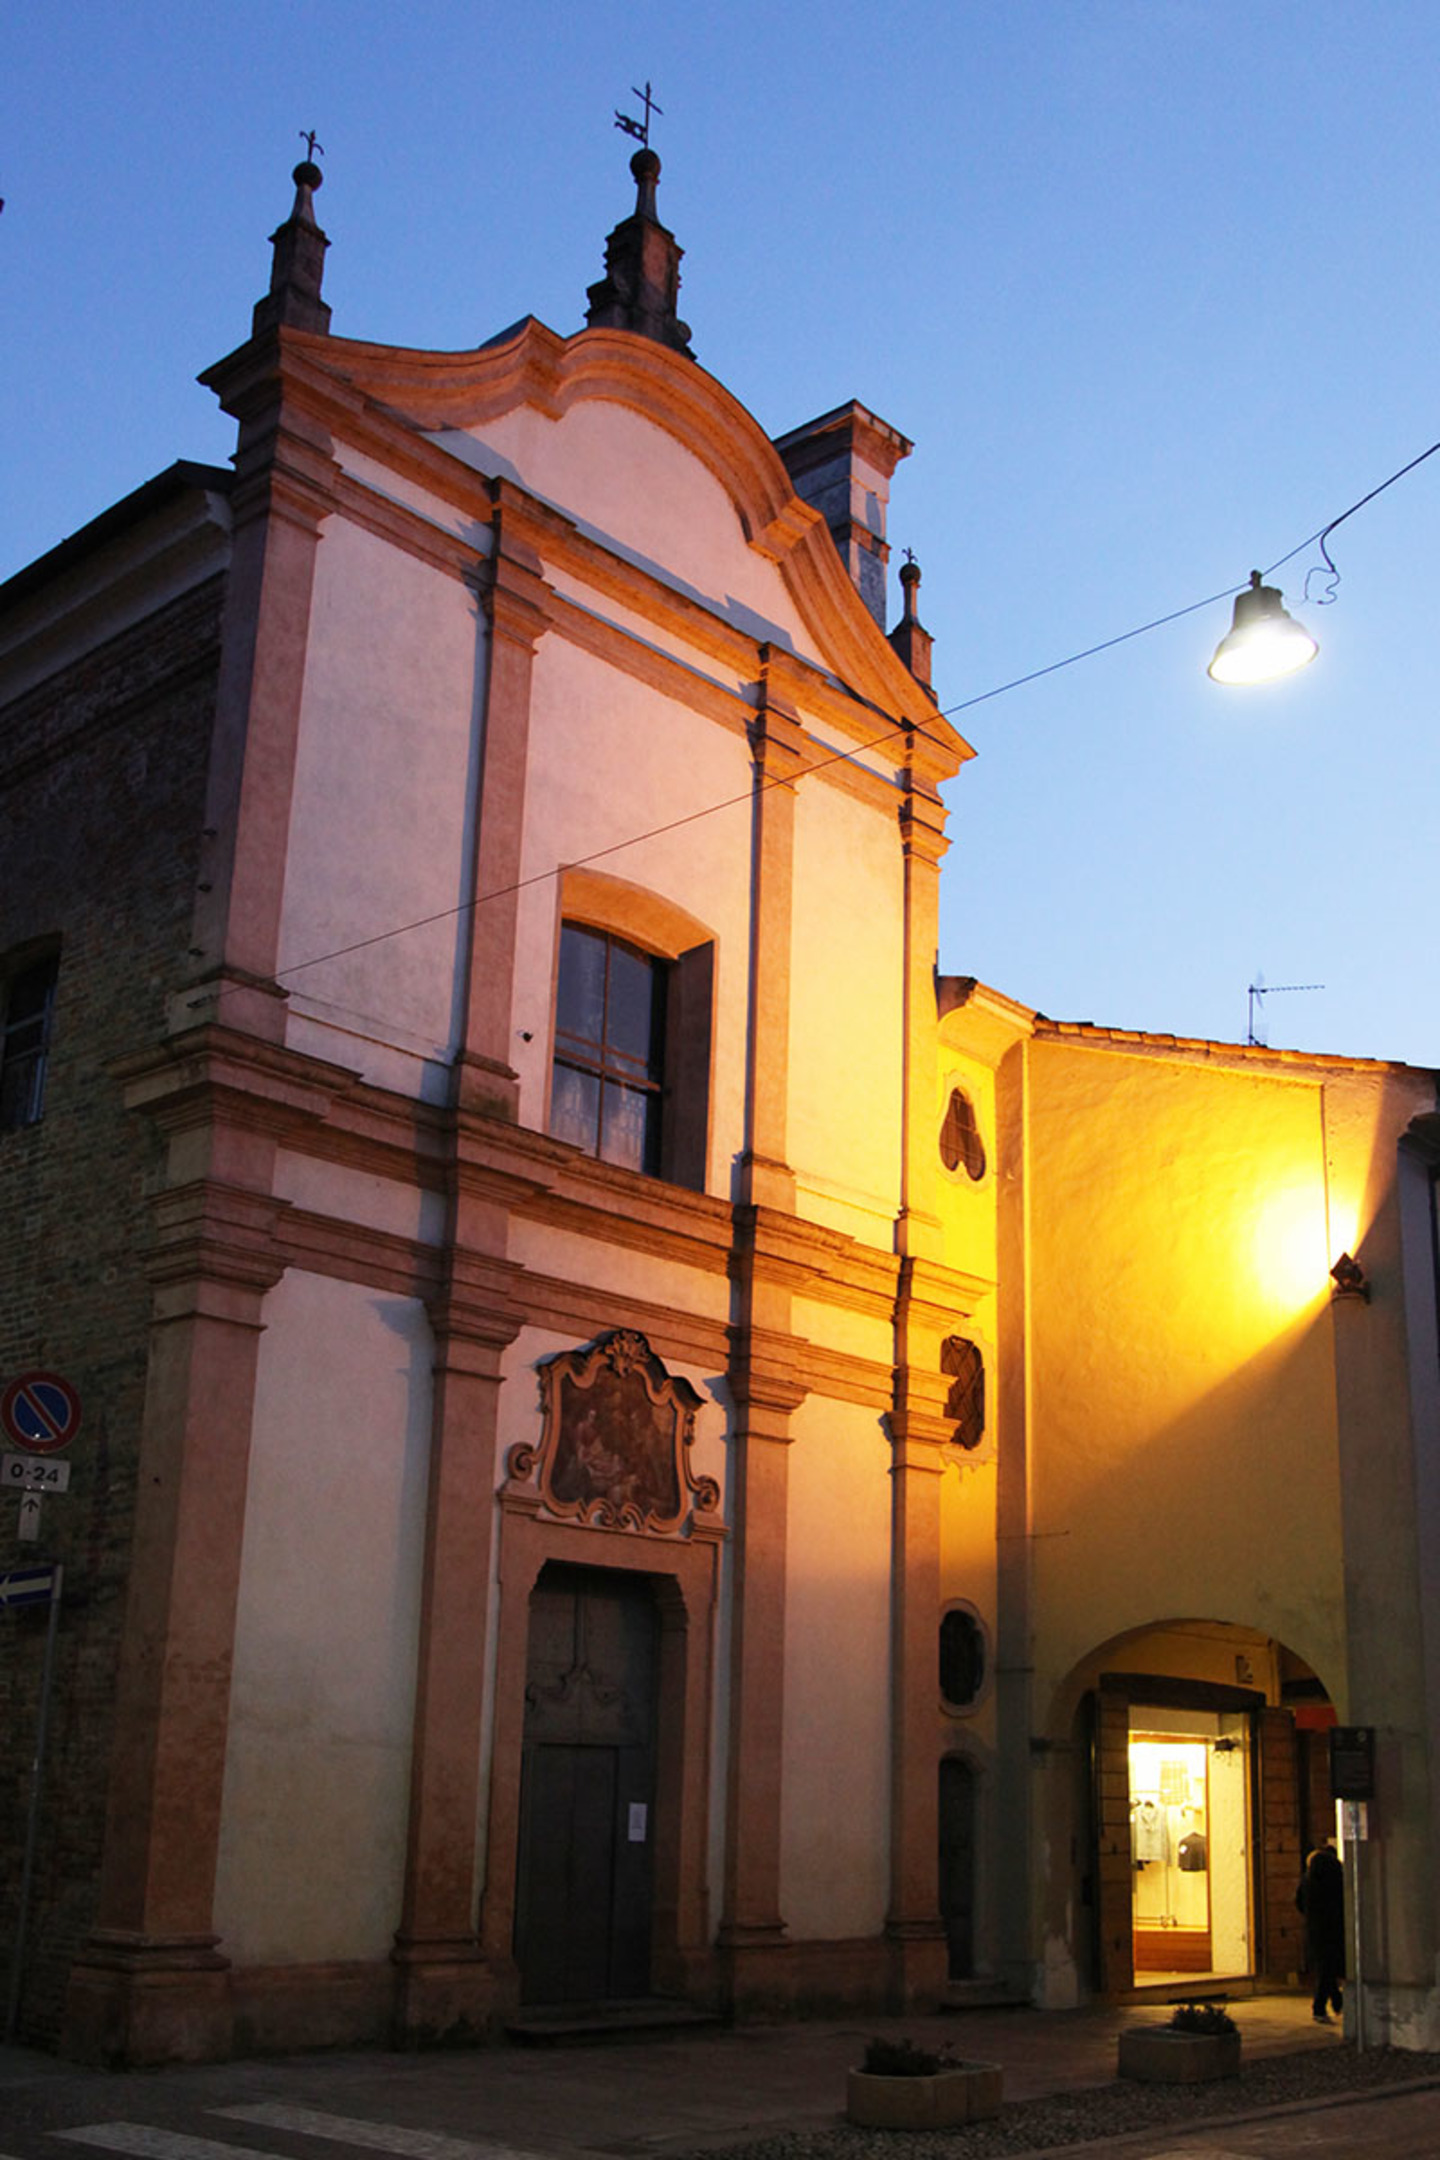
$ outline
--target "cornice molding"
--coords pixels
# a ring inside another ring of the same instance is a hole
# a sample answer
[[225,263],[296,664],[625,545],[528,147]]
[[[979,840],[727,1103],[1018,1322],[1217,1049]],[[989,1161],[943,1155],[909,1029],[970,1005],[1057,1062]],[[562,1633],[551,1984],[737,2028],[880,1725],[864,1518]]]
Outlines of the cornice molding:
[[162,1191],[152,1201],[154,1240],[145,1264],[149,1278],[158,1291],[202,1281],[263,1295],[281,1279],[286,1263],[277,1231],[288,1203],[218,1179],[202,1177]]
[[[421,1102],[365,1082],[347,1068],[211,1023],[116,1064],[128,1106],[154,1117],[167,1134],[217,1127],[263,1134],[287,1153],[386,1181],[407,1190],[457,1195],[506,1210],[516,1219],[714,1279],[746,1272],[821,1304],[888,1321],[903,1296],[911,1320],[947,1332],[995,1287],[989,1280],[926,1262],[903,1262],[892,1252],[858,1242],[842,1231],[773,1209],[744,1207],[603,1163],[540,1133],[501,1119]],[[441,1249],[433,1240],[389,1234],[315,1209],[286,1205],[279,1237],[287,1262],[410,1294],[433,1295],[441,1280]],[[523,1271],[526,1309],[539,1296],[549,1311],[594,1326],[624,1324],[627,1312],[658,1343],[686,1335],[684,1356],[719,1362],[727,1336],[723,1322],[671,1306],[639,1307],[631,1298]],[[466,1265],[492,1264],[477,1247],[462,1247]]]
[[957,1317],[970,1318],[984,1298],[992,1294],[997,1286],[994,1279],[954,1269],[927,1258],[908,1256],[900,1262],[900,1277],[897,1294],[897,1320],[948,1332]]

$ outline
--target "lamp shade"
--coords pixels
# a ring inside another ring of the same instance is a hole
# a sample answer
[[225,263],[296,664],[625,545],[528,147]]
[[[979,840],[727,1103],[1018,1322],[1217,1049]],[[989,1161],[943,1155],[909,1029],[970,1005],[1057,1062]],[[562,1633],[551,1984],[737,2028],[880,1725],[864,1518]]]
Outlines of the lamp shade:
[[1316,657],[1318,643],[1285,610],[1280,590],[1262,584],[1260,572],[1252,571],[1249,588],[1236,596],[1231,630],[1219,643],[1207,670],[1212,679],[1222,683],[1253,684],[1273,680],[1298,670]]

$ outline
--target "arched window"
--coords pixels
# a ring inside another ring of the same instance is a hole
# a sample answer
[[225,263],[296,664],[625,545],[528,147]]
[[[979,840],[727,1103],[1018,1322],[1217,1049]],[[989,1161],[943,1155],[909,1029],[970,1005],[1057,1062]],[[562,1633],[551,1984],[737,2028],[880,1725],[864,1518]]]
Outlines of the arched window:
[[952,1089],[940,1136],[940,1153],[946,1169],[953,1172],[963,1166],[969,1177],[977,1181],[985,1174],[986,1158],[973,1105],[963,1089]]
[[972,1708],[982,1692],[986,1677],[986,1642],[983,1628],[974,1613],[958,1605],[942,1616],[939,1632],[939,1676],[941,1697],[948,1708],[959,1710]]

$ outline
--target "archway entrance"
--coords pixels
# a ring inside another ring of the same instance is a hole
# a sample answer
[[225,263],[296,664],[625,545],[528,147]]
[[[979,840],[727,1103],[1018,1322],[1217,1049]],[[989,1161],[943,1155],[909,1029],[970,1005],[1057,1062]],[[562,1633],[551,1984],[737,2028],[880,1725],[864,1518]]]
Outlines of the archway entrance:
[[1161,1624],[1103,1646],[1077,1669],[1089,1791],[1079,1801],[1091,1824],[1077,1888],[1093,1919],[1090,1985],[1112,1996],[1151,1986],[1187,1987],[1201,1981],[1283,1979],[1301,1964],[1300,1924],[1294,1903],[1308,1822],[1318,1809],[1308,1734],[1333,1715],[1316,1674],[1284,1646],[1255,1632],[1212,1621]]
[[650,1984],[658,1645],[657,1613],[651,1584],[644,1576],[552,1563],[543,1569],[531,1597],[522,1756],[515,1940],[523,2003],[531,2004],[589,2003],[645,1995]]

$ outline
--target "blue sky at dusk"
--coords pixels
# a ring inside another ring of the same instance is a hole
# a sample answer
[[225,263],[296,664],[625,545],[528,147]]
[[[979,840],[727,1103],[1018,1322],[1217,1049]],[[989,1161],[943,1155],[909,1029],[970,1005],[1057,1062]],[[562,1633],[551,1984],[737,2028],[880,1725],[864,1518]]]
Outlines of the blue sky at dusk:
[[[194,376],[246,336],[305,127],[323,143],[326,286],[335,334],[432,348],[470,348],[527,312],[564,334],[579,328],[608,230],[634,206],[626,141],[611,116],[648,77],[660,102],[661,212],[685,249],[681,306],[699,358],[776,434],[855,396],[915,440],[892,492],[891,541],[919,557],[941,705],[948,709],[1265,569],[1440,436],[1440,293],[1435,262],[1440,11],[1431,0],[956,0],[908,5],[493,5],[490,0],[237,0],[233,7],[65,1],[9,11],[0,33],[2,577],[178,457],[224,462],[233,429]],[[1431,631],[1440,454],[1343,525],[1331,543],[1343,579],[1334,606],[1303,605],[1308,552],[1277,577],[1323,647],[1317,664],[1282,686],[1222,691],[1204,675],[1228,602],[955,715],[978,754],[950,790],[952,845],[943,876],[941,960],[1059,1018],[1241,1040],[1252,980],[1326,986],[1268,1001],[1271,1043],[1440,1065],[1440,1012],[1431,977],[1440,750]]]

